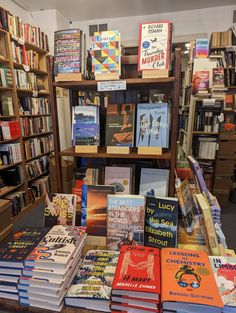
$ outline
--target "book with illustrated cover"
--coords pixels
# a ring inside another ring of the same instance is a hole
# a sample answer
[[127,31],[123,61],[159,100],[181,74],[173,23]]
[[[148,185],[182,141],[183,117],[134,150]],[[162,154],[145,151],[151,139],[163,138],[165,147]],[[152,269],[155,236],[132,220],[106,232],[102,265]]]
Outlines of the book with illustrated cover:
[[81,225],[86,226],[88,235],[95,236],[106,236],[107,218],[107,195],[115,193],[115,186],[111,186],[97,185],[96,186],[90,185],[82,185],[82,198]]
[[106,31],[102,32],[95,32],[92,38],[92,70],[95,74],[110,74],[108,73],[116,74],[120,74],[121,59],[120,32],[116,31]]
[[160,285],[161,281],[160,277],[160,250],[156,248],[151,247],[137,246],[122,246],[120,252],[119,258],[112,286],[112,296],[130,296],[136,298],[147,299],[151,301],[160,299]]
[[99,310],[109,312],[110,298],[112,282],[113,280],[119,255],[119,252],[115,251],[101,250],[91,250],[87,252],[87,253],[75,277],[73,282],[66,295],[65,300],[66,305],[70,305],[82,308],[89,309]]
[[193,74],[192,89],[193,94],[200,93],[207,93],[209,89],[209,71],[197,71]]
[[73,107],[73,111],[72,134],[72,142],[73,146],[80,145],[93,145],[98,146],[100,141],[99,120],[99,107],[94,105],[89,105],[85,106],[77,106]]
[[151,196],[156,197],[160,196],[163,197],[168,196],[169,176],[169,170],[167,169],[160,169],[146,168],[142,168],[141,171],[139,194],[145,196]]
[[24,263],[25,267],[39,268],[48,270],[55,269],[62,270],[66,270],[67,266],[71,260],[78,250],[82,249],[86,235],[85,229],[82,227],[56,225],[49,231],[43,239],[26,258]]
[[106,123],[106,146],[125,146],[134,147],[134,130],[135,108],[135,104],[109,104],[107,108]]
[[236,257],[220,256],[209,256],[209,258],[216,282],[224,305],[224,309],[223,312],[235,312],[236,310],[236,284],[235,280],[236,274]]
[[178,215],[178,199],[169,197],[163,198],[146,197],[145,216],[144,242],[145,246],[150,246],[158,248],[169,247],[176,247],[178,242],[177,237]]
[[205,38],[207,39],[196,39],[195,54],[196,58],[207,58],[209,53],[209,39]]
[[169,21],[162,21],[164,22],[144,23],[140,25],[139,36],[138,66],[138,71],[149,70],[169,70],[169,61],[171,34],[171,25]]
[[223,305],[211,268],[207,253],[203,251],[199,251],[171,248],[165,248],[161,250],[161,269],[162,285],[161,289],[162,301],[162,306],[163,310],[191,312],[215,312],[219,313],[222,312]]
[[108,195],[107,200],[107,248],[110,250],[118,250],[124,245],[142,245],[144,241],[144,197],[139,195]]
[[169,118],[169,105],[166,103],[153,103],[151,104],[147,103],[142,104],[138,104],[137,109],[137,116],[136,139],[136,147],[156,147],[169,148],[169,129],[170,125]]
[[76,210],[76,200],[77,196],[72,194],[62,194],[56,193],[53,197],[52,202],[50,202],[48,206],[45,209],[44,214],[45,218],[45,222],[44,223],[46,227],[51,227],[58,224],[63,225],[74,226],[75,224]]
[[225,85],[224,68],[222,67],[216,67],[218,68],[213,68],[212,81],[212,88],[224,88],[225,86]]
[[115,190],[116,194],[130,194],[132,189],[132,168],[130,167],[110,166],[106,166],[105,169],[105,185],[110,185],[115,186]]

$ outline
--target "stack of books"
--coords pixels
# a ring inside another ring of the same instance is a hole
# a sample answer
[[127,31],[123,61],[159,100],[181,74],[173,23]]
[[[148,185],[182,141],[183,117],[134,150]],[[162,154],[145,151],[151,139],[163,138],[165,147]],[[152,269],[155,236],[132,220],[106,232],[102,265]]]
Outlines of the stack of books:
[[78,270],[80,260],[86,237],[85,228],[69,226],[56,225],[51,229],[43,239],[26,259],[24,264],[23,275],[20,279],[18,287],[19,291],[20,303],[26,306],[32,306],[57,311],[61,311],[65,294],[73,279]]
[[48,229],[44,228],[23,228],[18,231],[7,241],[2,243],[0,247],[0,297],[13,300],[18,300],[19,298],[17,286],[18,280],[22,274],[22,270],[24,266],[24,261],[26,257],[30,254],[33,249],[38,243],[45,235]]
[[120,254],[112,286],[111,307],[111,311],[128,312],[133,312],[152,313],[159,312],[160,292],[160,260],[159,249],[141,246],[121,246]]

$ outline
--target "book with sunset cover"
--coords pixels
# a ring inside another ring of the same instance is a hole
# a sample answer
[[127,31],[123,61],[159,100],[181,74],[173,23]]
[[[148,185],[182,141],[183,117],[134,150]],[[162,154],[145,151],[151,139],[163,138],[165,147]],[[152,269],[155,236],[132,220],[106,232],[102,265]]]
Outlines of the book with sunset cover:
[[200,313],[201,312],[207,313],[208,312],[222,312],[223,304],[211,268],[207,253],[203,251],[197,251],[172,248],[165,248],[161,250],[161,269],[162,285],[161,289],[162,301],[162,306],[163,310],[168,310]]

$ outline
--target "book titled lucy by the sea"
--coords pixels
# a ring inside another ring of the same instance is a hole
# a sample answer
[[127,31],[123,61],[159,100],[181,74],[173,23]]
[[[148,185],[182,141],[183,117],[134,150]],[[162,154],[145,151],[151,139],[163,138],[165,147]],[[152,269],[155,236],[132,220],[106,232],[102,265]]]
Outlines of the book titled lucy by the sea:
[[142,104],[138,104],[137,109],[137,117],[136,140],[136,147],[156,147],[169,148],[169,105],[166,103],[153,103],[151,104],[147,103]]

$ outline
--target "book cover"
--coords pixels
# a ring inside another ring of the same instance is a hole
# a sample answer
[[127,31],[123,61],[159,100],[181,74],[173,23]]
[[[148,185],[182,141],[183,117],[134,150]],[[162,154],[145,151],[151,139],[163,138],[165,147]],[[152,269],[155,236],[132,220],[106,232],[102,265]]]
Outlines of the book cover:
[[73,111],[72,134],[72,142],[73,146],[78,145],[93,145],[98,146],[100,141],[99,122],[99,106],[88,105],[86,106],[77,106],[73,107]]
[[209,53],[209,39],[196,39],[195,54],[196,58],[207,58]]
[[162,198],[146,197],[145,214],[144,242],[145,246],[150,246],[158,248],[169,247],[177,247],[177,236],[178,214],[178,198]]
[[143,168],[142,167],[141,172],[139,194],[145,196],[151,196],[156,197],[160,196],[163,197],[168,196],[169,176],[169,170],[163,169]]
[[106,146],[125,146],[134,147],[134,128],[135,108],[135,104],[111,104],[107,106],[106,125]]
[[220,87],[224,88],[225,86],[225,85],[224,68],[222,67],[216,67],[218,68],[213,68],[212,83],[212,88],[216,87],[217,88],[222,88]]
[[115,194],[115,186],[107,186],[99,185],[95,186],[91,185],[82,185],[82,204],[81,221],[81,225],[87,227],[87,231],[88,235],[95,236],[106,236],[107,218],[107,198],[109,194]]
[[137,109],[137,116],[136,139],[136,146],[147,147],[156,147],[169,148],[169,107],[167,103],[154,103],[150,104],[146,103],[147,104],[138,104]]
[[118,294],[122,291],[126,291],[125,295],[129,295],[129,292],[133,292],[138,293],[140,298],[148,298],[148,292],[156,295],[155,300],[159,299],[160,289],[160,254],[159,249],[150,247],[138,246],[122,246],[121,248],[115,275],[112,286],[112,295]]
[[220,313],[223,306],[209,261],[208,256],[206,252],[172,248],[165,248],[161,250],[161,269],[162,285],[161,292],[163,305],[163,309],[172,310],[189,310],[195,308],[194,312],[196,312],[196,306],[193,304],[197,305],[199,311],[204,312],[204,306],[217,307],[221,309],[215,311]]
[[130,167],[106,166],[105,169],[105,185],[110,185],[115,186],[115,190],[116,194],[130,194],[132,186],[131,187],[132,168]]
[[138,63],[138,71],[149,70],[162,70],[169,69],[169,55],[170,51],[169,51],[171,27],[169,21],[163,21],[165,22],[146,23],[140,24],[139,37]]
[[85,299],[92,301],[100,299],[101,300],[110,301],[111,288],[119,256],[119,252],[115,251],[101,250],[91,250],[87,252],[87,253],[66,295],[65,302],[68,306],[70,303],[70,298],[74,298],[78,300],[77,306],[81,306],[80,300]]
[[121,50],[120,41],[120,31],[105,31],[103,32],[95,32],[92,38],[92,71],[96,74],[106,74],[111,73],[116,74],[120,74],[120,68],[121,64],[120,63],[121,53],[120,48]]
[[192,89],[193,94],[195,94],[199,92],[207,92],[209,89],[209,71],[197,71],[193,74]]
[[53,197],[52,202],[50,202],[48,206],[45,209],[44,214],[45,218],[45,222],[44,223],[45,227],[51,227],[55,225],[63,225],[74,226],[75,224],[76,210],[76,206],[77,196],[72,194],[62,194],[56,193]]
[[107,200],[107,248],[110,250],[118,250],[124,245],[142,245],[144,240],[144,197],[135,195],[108,195]]
[[[235,310],[236,304],[236,284],[235,280],[236,274],[236,258],[234,257],[218,256],[209,256],[209,258],[212,270],[222,299],[224,306],[234,307],[235,308],[231,308]],[[226,310],[227,312],[227,307]]]

